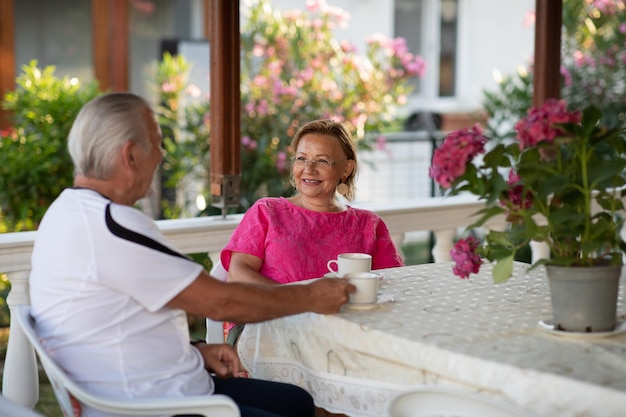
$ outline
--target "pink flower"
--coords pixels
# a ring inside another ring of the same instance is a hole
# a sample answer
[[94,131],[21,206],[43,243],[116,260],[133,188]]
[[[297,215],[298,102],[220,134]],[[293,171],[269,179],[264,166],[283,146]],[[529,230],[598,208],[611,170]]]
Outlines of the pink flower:
[[328,6],[324,11],[329,15],[337,22],[337,26],[344,29],[348,27],[348,24],[351,17],[348,12],[338,7],[332,6]]
[[320,85],[322,91],[327,92],[335,91],[338,87],[335,81],[331,79],[325,78],[321,80]]
[[306,9],[310,12],[315,12],[326,7],[327,7],[326,1],[322,0],[307,0],[305,4]]
[[571,86],[572,82],[572,76],[570,72],[566,67],[562,66],[560,68],[560,73],[563,77],[565,86]]
[[455,244],[453,248],[450,252],[450,254],[455,263],[453,269],[453,273],[462,278],[468,278],[471,273],[476,273],[479,271],[480,267],[483,262],[479,255],[476,253],[479,243],[477,239],[472,236],[465,239],[459,239]]
[[342,40],[341,42],[340,40],[340,48],[341,48],[343,52],[348,53],[352,52],[356,52],[356,46],[346,40]]
[[581,116],[580,112],[568,112],[565,100],[548,99],[538,108],[531,108],[528,112],[528,116],[524,119],[519,120],[515,125],[520,149],[522,150],[528,147],[532,147],[543,141],[552,143],[556,137],[564,133],[558,124],[573,123],[579,123]]
[[[532,194],[529,190],[523,196],[524,187],[521,182],[521,177],[513,170],[509,171],[509,175],[507,183],[510,186],[507,192],[508,198],[508,204],[512,211],[528,209],[533,205]],[[510,222],[514,220],[509,213],[508,219]],[[507,202],[503,202],[506,207]]]
[[406,39],[402,37],[397,37],[391,41],[391,47],[396,55],[401,56],[406,54],[409,53],[408,48],[406,41]]
[[391,41],[386,36],[379,32],[377,32],[369,36],[366,40],[367,44],[378,44],[382,46],[383,47],[387,47],[391,45]]
[[287,159],[287,154],[283,151],[279,151],[277,154],[276,162],[275,163],[276,169],[280,172],[284,172],[288,166]]
[[269,82],[268,81],[267,77],[260,75],[256,75],[253,80],[253,83],[256,87],[263,88],[267,87]]
[[385,150],[387,145],[386,138],[384,135],[381,134],[377,136],[375,144],[375,149],[380,150]]
[[421,56],[416,56],[414,57],[410,54],[407,55],[411,55],[411,59],[404,61],[403,59],[403,64],[408,75],[413,76],[417,76],[421,77],[424,75],[426,68],[426,64]]
[[257,43],[257,44],[254,45],[252,54],[255,56],[260,57],[264,55],[265,51],[265,49],[263,45]]
[[446,138],[441,146],[435,150],[429,173],[430,177],[434,179],[442,188],[450,188],[453,182],[465,173],[467,163],[472,161],[474,157],[485,152],[485,145],[487,140],[483,134],[482,128],[477,124],[470,129],[466,128],[450,133]]
[[10,137],[14,139],[17,137],[16,133],[17,133],[15,129],[12,127],[10,127],[4,130],[0,129],[0,137],[4,137],[8,138]]
[[152,1],[140,0],[132,0],[131,3],[132,7],[133,7],[139,12],[146,15],[152,14],[156,10],[156,6]]
[[613,15],[617,12],[618,6],[616,1],[614,0],[594,0],[593,2],[593,6],[595,6],[602,14],[609,15]]
[[536,18],[535,11],[528,11],[525,15],[523,21],[523,27],[527,28],[530,27],[535,24]]
[[196,98],[200,97],[202,92],[195,84],[192,84],[187,87],[186,91],[191,97]]
[[324,26],[324,22],[323,20],[318,18],[319,19],[314,19],[312,22],[312,27],[316,29],[318,29]]
[[264,99],[261,99],[256,108],[258,115],[263,116],[267,115],[269,112],[269,105],[268,100]]
[[241,144],[246,148],[250,150],[253,150],[257,148],[257,143],[254,139],[253,141],[249,136],[243,136],[241,139]]
[[165,93],[175,92],[175,86],[172,84],[168,82],[166,82],[161,85],[161,90]]

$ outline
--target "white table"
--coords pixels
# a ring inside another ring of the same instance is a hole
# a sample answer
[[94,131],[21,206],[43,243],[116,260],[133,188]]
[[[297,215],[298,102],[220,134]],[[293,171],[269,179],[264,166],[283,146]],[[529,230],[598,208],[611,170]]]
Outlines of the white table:
[[[527,273],[527,265],[516,263],[513,276],[506,284],[492,284],[490,268],[484,265],[480,275],[464,280],[454,277],[450,263],[411,266],[380,271],[386,276],[380,292],[384,295],[392,294],[395,300],[371,310],[353,310],[346,308],[334,315],[303,314],[246,326],[238,346],[242,362],[253,377],[293,383],[307,389],[313,396],[317,405],[334,412],[357,416],[386,417],[389,404],[394,396],[414,385],[448,385],[481,392],[512,403],[545,417],[626,417],[626,332],[603,338],[566,338],[549,333],[538,326],[540,320],[550,318],[549,290],[543,267]],[[620,320],[624,318],[622,284],[619,303]]]

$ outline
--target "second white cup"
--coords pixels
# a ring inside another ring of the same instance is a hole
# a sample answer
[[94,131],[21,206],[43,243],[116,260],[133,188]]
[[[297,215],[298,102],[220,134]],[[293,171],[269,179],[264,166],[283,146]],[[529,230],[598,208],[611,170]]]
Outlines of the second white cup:
[[[346,276],[344,274],[355,272],[371,272],[371,262],[372,258],[371,255],[364,253],[343,253],[338,255],[337,259],[335,259],[328,261],[327,266],[328,270],[332,273],[336,273],[340,277]],[[336,265],[337,270],[333,270],[333,265]]]
[[377,302],[378,292],[379,275],[372,272],[353,272],[345,275],[344,278],[348,279],[348,281],[356,287],[356,292],[351,294],[350,295],[349,303],[356,304],[372,304]]

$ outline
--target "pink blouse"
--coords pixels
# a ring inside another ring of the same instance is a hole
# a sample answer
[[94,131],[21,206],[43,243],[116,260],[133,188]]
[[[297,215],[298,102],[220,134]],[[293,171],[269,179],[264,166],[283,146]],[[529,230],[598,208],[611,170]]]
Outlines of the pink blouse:
[[329,272],[326,265],[329,260],[336,259],[338,254],[352,252],[368,253],[372,255],[372,269],[379,269],[403,266],[403,262],[382,219],[370,211],[349,207],[344,212],[315,212],[296,206],[285,198],[261,198],[248,210],[226,246],[221,253],[221,262],[228,271],[233,251],[253,255],[263,260],[259,273],[279,283],[285,283],[320,277]]

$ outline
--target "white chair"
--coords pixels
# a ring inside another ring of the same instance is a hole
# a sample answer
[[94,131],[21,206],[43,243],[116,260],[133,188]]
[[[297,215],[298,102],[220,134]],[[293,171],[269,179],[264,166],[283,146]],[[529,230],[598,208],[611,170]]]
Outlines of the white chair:
[[27,407],[17,403],[4,396],[0,395],[0,417],[44,417],[44,416]]
[[533,414],[520,409],[515,405],[493,400],[484,396],[483,394],[440,387],[416,388],[401,394],[392,401],[389,412],[391,417],[537,417]]
[[129,399],[120,399],[103,397],[90,393],[70,379],[64,371],[48,355],[36,334],[28,305],[18,305],[12,311],[16,316],[17,321],[28,339],[33,346],[51,384],[58,402],[65,416],[72,417],[79,417],[73,406],[77,402],[107,412],[124,415],[169,415],[196,414],[208,417],[240,417],[239,409],[235,403],[230,397],[223,395],[211,395],[173,398]]
[[[215,321],[209,318],[206,318],[206,343],[224,343],[224,323],[221,321]],[[219,259],[213,266],[210,272],[211,276],[221,281],[226,282],[228,273],[223,266]]]

